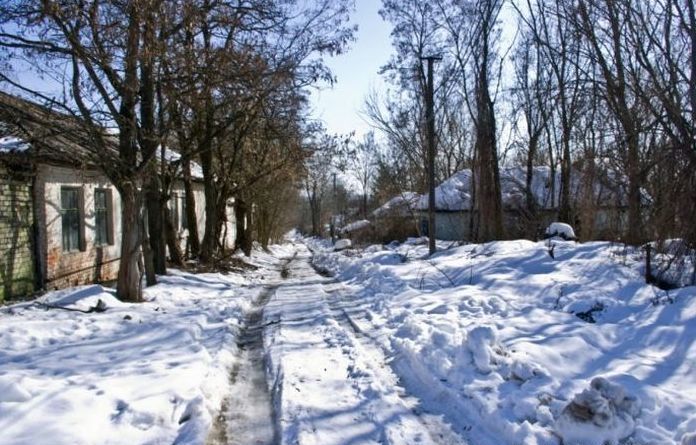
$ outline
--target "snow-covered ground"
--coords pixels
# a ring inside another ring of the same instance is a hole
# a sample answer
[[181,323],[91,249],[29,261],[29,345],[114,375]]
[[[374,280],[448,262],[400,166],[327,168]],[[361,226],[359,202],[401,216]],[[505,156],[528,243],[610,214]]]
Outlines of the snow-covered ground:
[[283,444],[347,445],[352,444],[424,444],[457,445],[466,443],[441,418],[426,411],[418,399],[404,389],[397,376],[388,365],[388,359],[380,347],[353,327],[339,302],[343,299],[344,284],[320,276],[311,268],[309,251],[303,246],[298,246],[298,256],[289,266],[287,281],[277,288],[266,309],[265,323],[268,327],[265,342],[268,359],[268,379],[275,399],[278,427]]
[[[244,311],[263,288],[257,284],[272,276],[274,270],[270,267],[243,279],[238,275],[205,274],[193,275],[174,271],[157,285],[145,291],[147,303],[125,304],[114,298],[112,290],[97,286],[87,286],[49,293],[36,302],[22,303],[0,309],[0,444],[186,444],[203,443],[214,416],[229,388],[228,376],[236,353],[235,337]],[[108,309],[102,313],[84,313],[45,308],[41,303],[86,310],[95,305],[100,298]]]
[[[297,238],[266,253],[257,250],[249,261],[259,269],[238,274],[191,274],[174,271],[146,292],[148,302],[137,305],[118,302],[110,290],[96,285],[49,293],[39,300],[0,308],[0,444],[198,444],[265,443],[338,445],[377,444],[560,444],[562,436],[567,444],[687,444],[696,430],[696,288],[665,292],[644,284],[639,262],[608,243],[555,242],[553,259],[545,242],[510,241],[445,249],[427,260],[427,246],[411,243],[337,252],[320,242],[308,242],[315,255]],[[86,313],[49,309],[38,302],[88,310],[100,299],[108,306],[104,313]]]
[[408,390],[425,400],[446,400],[433,408],[450,422],[471,425],[471,444],[559,444],[562,436],[566,444],[601,445],[605,443],[658,444],[686,444],[696,429],[696,287],[666,292],[644,284],[638,259],[622,255],[623,249],[601,242],[579,244],[555,240],[553,259],[545,242],[509,241],[477,245],[468,245],[445,250],[426,260],[427,246],[413,242],[389,247],[373,246],[363,251],[329,252],[317,245],[316,263],[334,273],[346,286],[344,302],[355,326],[371,335],[394,358],[392,365]]

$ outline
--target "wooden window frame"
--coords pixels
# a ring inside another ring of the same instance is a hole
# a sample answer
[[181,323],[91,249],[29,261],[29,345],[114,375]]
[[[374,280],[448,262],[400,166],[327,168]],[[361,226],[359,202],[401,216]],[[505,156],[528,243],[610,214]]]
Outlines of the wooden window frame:
[[[112,190],[109,188],[96,188],[94,191],[94,207],[95,223],[94,227],[95,235],[95,246],[101,246],[114,245],[113,226],[113,205]],[[105,216],[105,230],[106,240],[97,240],[99,231],[98,224],[98,214],[103,212]],[[104,193],[105,208],[97,208],[97,193]]]
[[[61,247],[66,253],[82,251],[83,253],[86,249],[85,240],[84,196],[84,192],[82,187],[76,186],[60,186],[60,203],[61,225]],[[78,237],[77,246],[66,245],[65,229],[66,225],[66,214],[68,212],[76,212],[77,216],[77,239]],[[68,209],[64,208],[64,192],[75,192],[77,195],[77,209]]]

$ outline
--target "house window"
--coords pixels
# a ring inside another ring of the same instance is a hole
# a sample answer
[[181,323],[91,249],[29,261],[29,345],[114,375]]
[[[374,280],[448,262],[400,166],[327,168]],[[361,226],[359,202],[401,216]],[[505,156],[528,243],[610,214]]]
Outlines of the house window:
[[177,198],[179,201],[179,208],[181,213],[179,218],[180,224],[180,229],[185,231],[188,227],[187,215],[186,208],[185,196],[180,196]]
[[113,244],[112,227],[112,214],[111,191],[107,189],[96,189],[94,196],[95,230],[95,245],[109,245]]
[[185,196],[181,195],[174,195],[172,198],[172,214],[174,226],[178,231],[186,230],[188,227],[187,219],[186,208]]
[[79,188],[62,187],[61,192],[62,247],[66,251],[74,251],[83,249],[82,225],[81,192]]

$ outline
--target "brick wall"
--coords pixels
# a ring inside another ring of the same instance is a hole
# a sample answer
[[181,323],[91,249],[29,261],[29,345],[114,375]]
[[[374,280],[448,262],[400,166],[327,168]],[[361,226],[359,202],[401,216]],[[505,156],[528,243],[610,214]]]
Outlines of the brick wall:
[[[121,206],[118,192],[102,174],[95,172],[40,164],[36,183],[37,195],[45,200],[38,207],[40,212],[38,219],[41,226],[39,244],[45,269],[46,289],[53,289],[101,281],[113,280],[117,277],[120,253],[121,227]],[[81,195],[81,223],[82,249],[67,251],[62,247],[61,190],[64,186],[77,188]],[[110,190],[112,203],[111,210],[112,237],[113,243],[100,246],[95,245],[95,228],[94,193],[96,189]]]
[[13,297],[28,294],[34,290],[35,282],[32,241],[32,225],[33,221],[32,206],[31,179],[27,176],[10,175],[6,167],[0,164],[0,302]]

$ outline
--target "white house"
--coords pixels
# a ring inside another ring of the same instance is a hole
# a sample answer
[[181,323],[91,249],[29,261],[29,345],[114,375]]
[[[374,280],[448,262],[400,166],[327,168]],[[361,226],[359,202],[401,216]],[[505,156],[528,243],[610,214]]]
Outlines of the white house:
[[[35,289],[51,289],[86,283],[114,280],[117,275],[120,256],[121,222],[121,201],[118,192],[105,175],[87,161],[84,148],[63,139],[57,134],[42,136],[41,143],[28,143],[16,136],[20,127],[26,133],[31,125],[22,126],[23,116],[16,110],[22,106],[23,112],[35,118],[45,119],[55,113],[31,102],[0,92],[0,253],[0,300],[30,292]],[[176,179],[171,188],[170,207],[181,248],[185,248],[188,234],[185,207],[184,183]],[[200,167],[192,163],[192,181],[199,239],[203,237],[205,221],[205,198]],[[229,247],[234,246],[235,234],[234,208],[228,205],[225,244]],[[179,154],[168,150],[167,160],[174,161]]]

